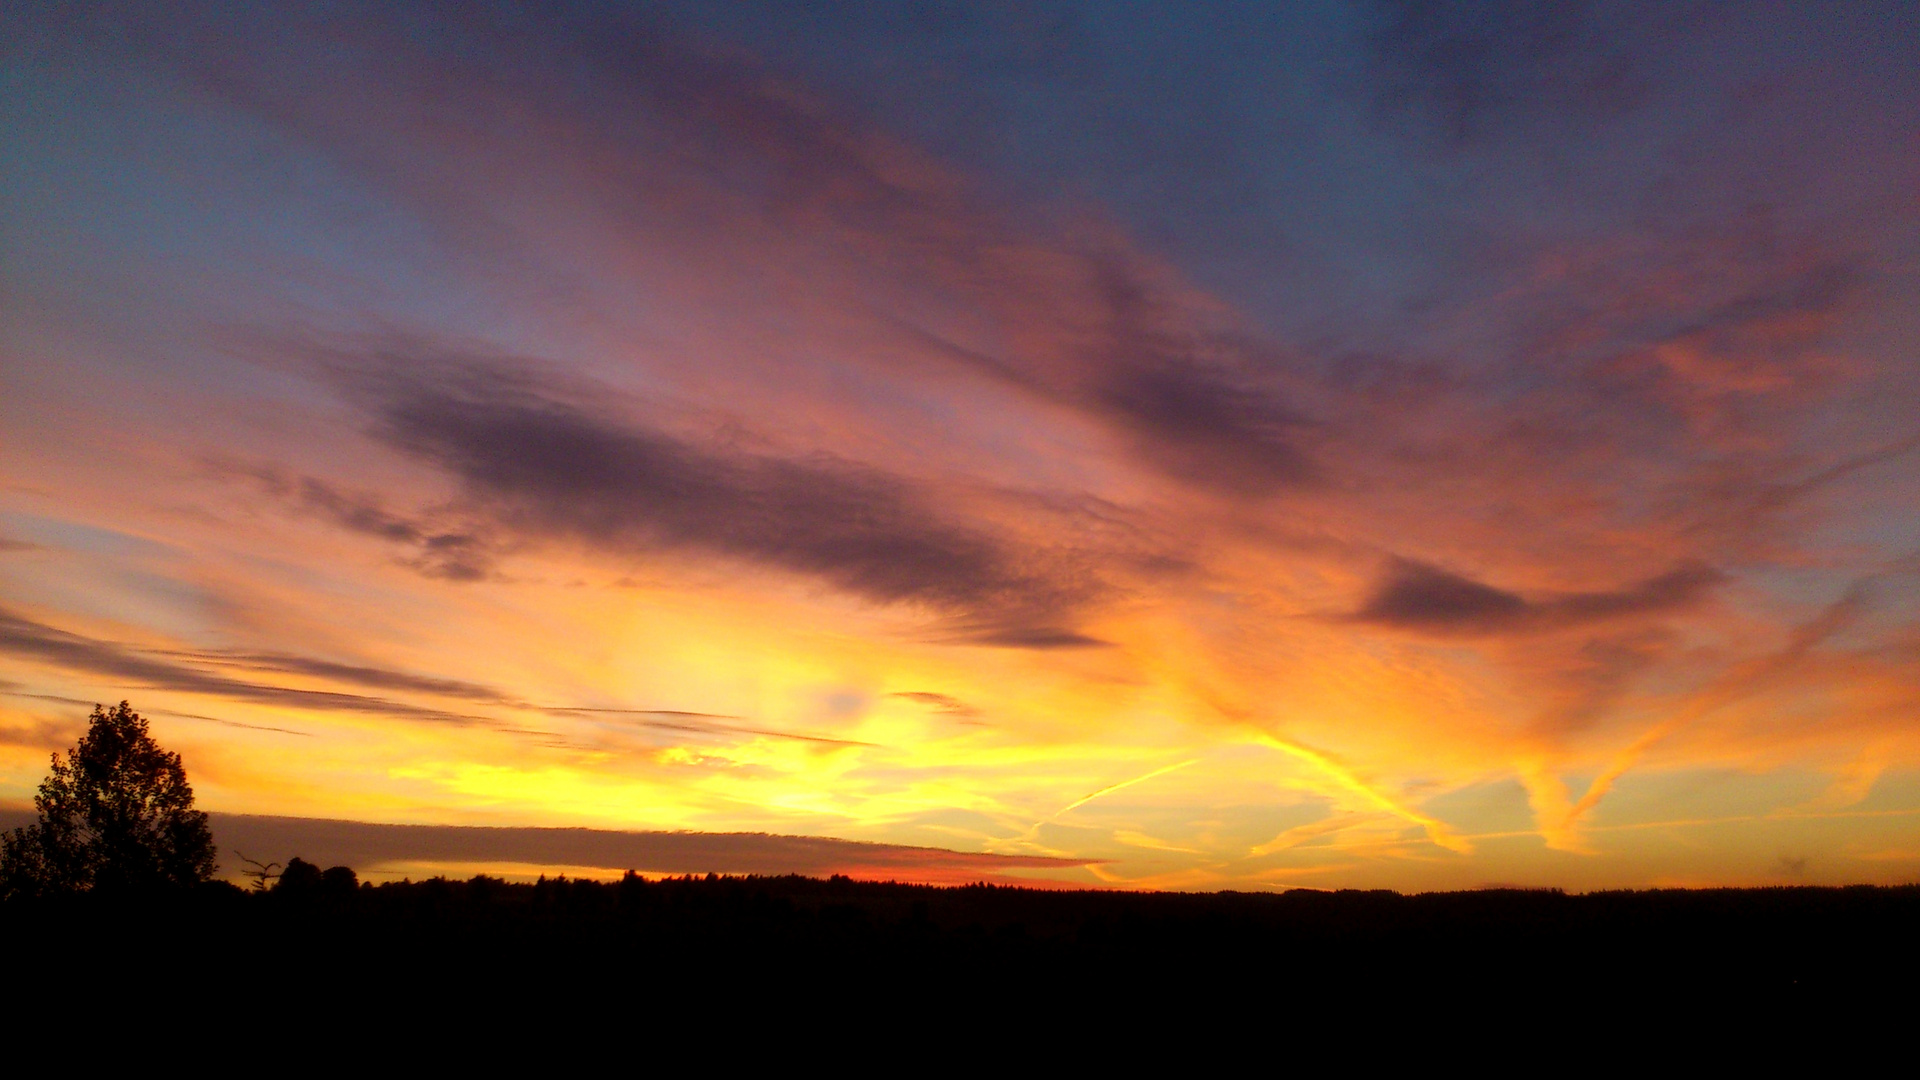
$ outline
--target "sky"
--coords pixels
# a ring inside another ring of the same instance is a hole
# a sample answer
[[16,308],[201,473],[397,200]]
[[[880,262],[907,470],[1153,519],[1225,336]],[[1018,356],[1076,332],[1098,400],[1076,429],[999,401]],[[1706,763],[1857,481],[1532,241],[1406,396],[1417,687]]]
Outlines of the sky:
[[[1157,889],[1618,887],[1916,881],[1920,857],[1920,11],[1907,4],[550,4],[20,5],[0,13],[0,803],[17,814],[94,703],[129,699],[185,762],[201,806],[224,814],[364,822],[366,870],[541,864],[537,829],[762,834],[753,869]],[[578,868],[653,857],[620,844],[545,859]]]

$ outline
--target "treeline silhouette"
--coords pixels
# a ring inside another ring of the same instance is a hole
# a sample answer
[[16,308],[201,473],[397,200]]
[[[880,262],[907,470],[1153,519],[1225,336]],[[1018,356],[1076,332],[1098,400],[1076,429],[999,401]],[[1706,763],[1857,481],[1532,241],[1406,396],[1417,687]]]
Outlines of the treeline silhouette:
[[[377,972],[511,989],[540,986],[606,1000],[658,995],[662,972],[677,992],[775,995],[801,980],[807,1005],[893,992],[920,1000],[1015,992],[1064,996],[1067,1009],[1098,1003],[1234,1012],[1253,1007],[1308,1007],[1427,985],[1492,1002],[1542,995],[1563,1004],[1630,994],[1787,1004],[1877,995],[1896,977],[1904,985],[1920,950],[1920,886],[1638,891],[1569,895],[1552,891],[1500,890],[1409,895],[1380,891],[1186,894],[927,886],[797,877],[695,877],[607,882],[558,878],[517,884],[490,877],[365,885],[345,866],[324,870],[295,859],[270,889],[250,891],[222,882],[145,896],[97,893],[18,899],[0,906],[8,940],[36,939],[71,955],[74,943],[99,939],[100,927],[152,926],[152,959],[179,967],[184,950],[210,979],[252,957],[325,957],[329,970],[351,984]],[[121,933],[108,944],[133,963],[126,942],[146,936]]]

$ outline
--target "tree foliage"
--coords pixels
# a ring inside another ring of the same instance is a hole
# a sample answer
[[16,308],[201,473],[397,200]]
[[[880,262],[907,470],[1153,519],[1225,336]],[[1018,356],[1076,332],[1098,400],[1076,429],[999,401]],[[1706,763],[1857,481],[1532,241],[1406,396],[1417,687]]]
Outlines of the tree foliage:
[[209,879],[215,871],[215,852],[206,814],[193,809],[194,796],[178,754],[161,749],[149,735],[147,722],[124,701],[110,709],[95,706],[87,733],[64,759],[57,753],[35,799],[38,823],[0,836],[0,894],[27,895],[94,889],[133,890],[186,886]]

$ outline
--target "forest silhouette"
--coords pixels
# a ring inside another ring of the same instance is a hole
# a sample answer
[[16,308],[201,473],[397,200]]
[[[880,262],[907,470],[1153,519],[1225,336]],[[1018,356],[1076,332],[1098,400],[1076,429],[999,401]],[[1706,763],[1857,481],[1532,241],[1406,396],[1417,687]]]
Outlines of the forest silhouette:
[[304,957],[303,993],[389,998],[425,980],[478,993],[544,987],[579,1006],[602,1009],[640,997],[660,1009],[690,1008],[706,994],[760,1008],[819,1010],[857,999],[898,1011],[915,1002],[995,1002],[1010,994],[1071,1012],[1157,1007],[1227,1016],[1285,1007],[1319,1013],[1415,986],[1443,986],[1454,1005],[1536,1007],[1637,997],[1678,1001],[1703,995],[1765,1008],[1869,998],[1905,980],[1920,947],[1920,886],[1619,891],[1585,894],[1509,889],[1410,895],[1379,891],[1196,894],[939,886],[786,876],[700,876],[511,882],[488,876],[370,884],[346,866],[322,868],[291,853],[284,865],[235,854],[251,887],[214,879],[213,852],[176,757],[153,745],[143,722],[126,704],[95,711],[89,733],[43,784],[38,825],[8,834],[0,863],[7,886],[0,922],[22,971],[61,972],[90,986],[103,969],[139,975],[161,970],[184,985],[235,994],[235,968]]

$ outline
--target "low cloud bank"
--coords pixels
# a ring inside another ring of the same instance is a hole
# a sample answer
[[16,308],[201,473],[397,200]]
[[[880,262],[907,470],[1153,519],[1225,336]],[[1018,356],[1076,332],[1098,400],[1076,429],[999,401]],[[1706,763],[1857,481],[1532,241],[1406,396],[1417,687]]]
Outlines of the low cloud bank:
[[[554,873],[599,869],[615,874],[630,869],[649,874],[689,874],[846,876],[938,884],[959,884],[981,881],[1047,886],[1057,883],[1010,875],[1070,869],[1101,861],[968,852],[827,838],[753,833],[636,832],[575,828],[487,827],[382,824],[341,820],[213,813],[210,817],[224,877],[234,878],[244,867],[236,851],[262,861],[284,862],[293,855],[322,866],[345,865],[378,877],[384,867],[403,867],[416,874],[475,872],[472,867],[507,864],[555,868]],[[0,807],[0,831],[34,822],[30,807]]]
[[294,855],[321,865],[348,865],[368,874],[386,866],[511,864],[667,874],[703,873],[828,876],[833,874],[945,884],[985,880],[1004,881],[1007,873],[1059,870],[1086,865],[1087,860],[975,853],[827,838],[748,833],[632,832],[593,829],[400,825],[288,817],[212,814],[212,825],[226,871],[238,870],[237,850],[257,859],[282,861]]

